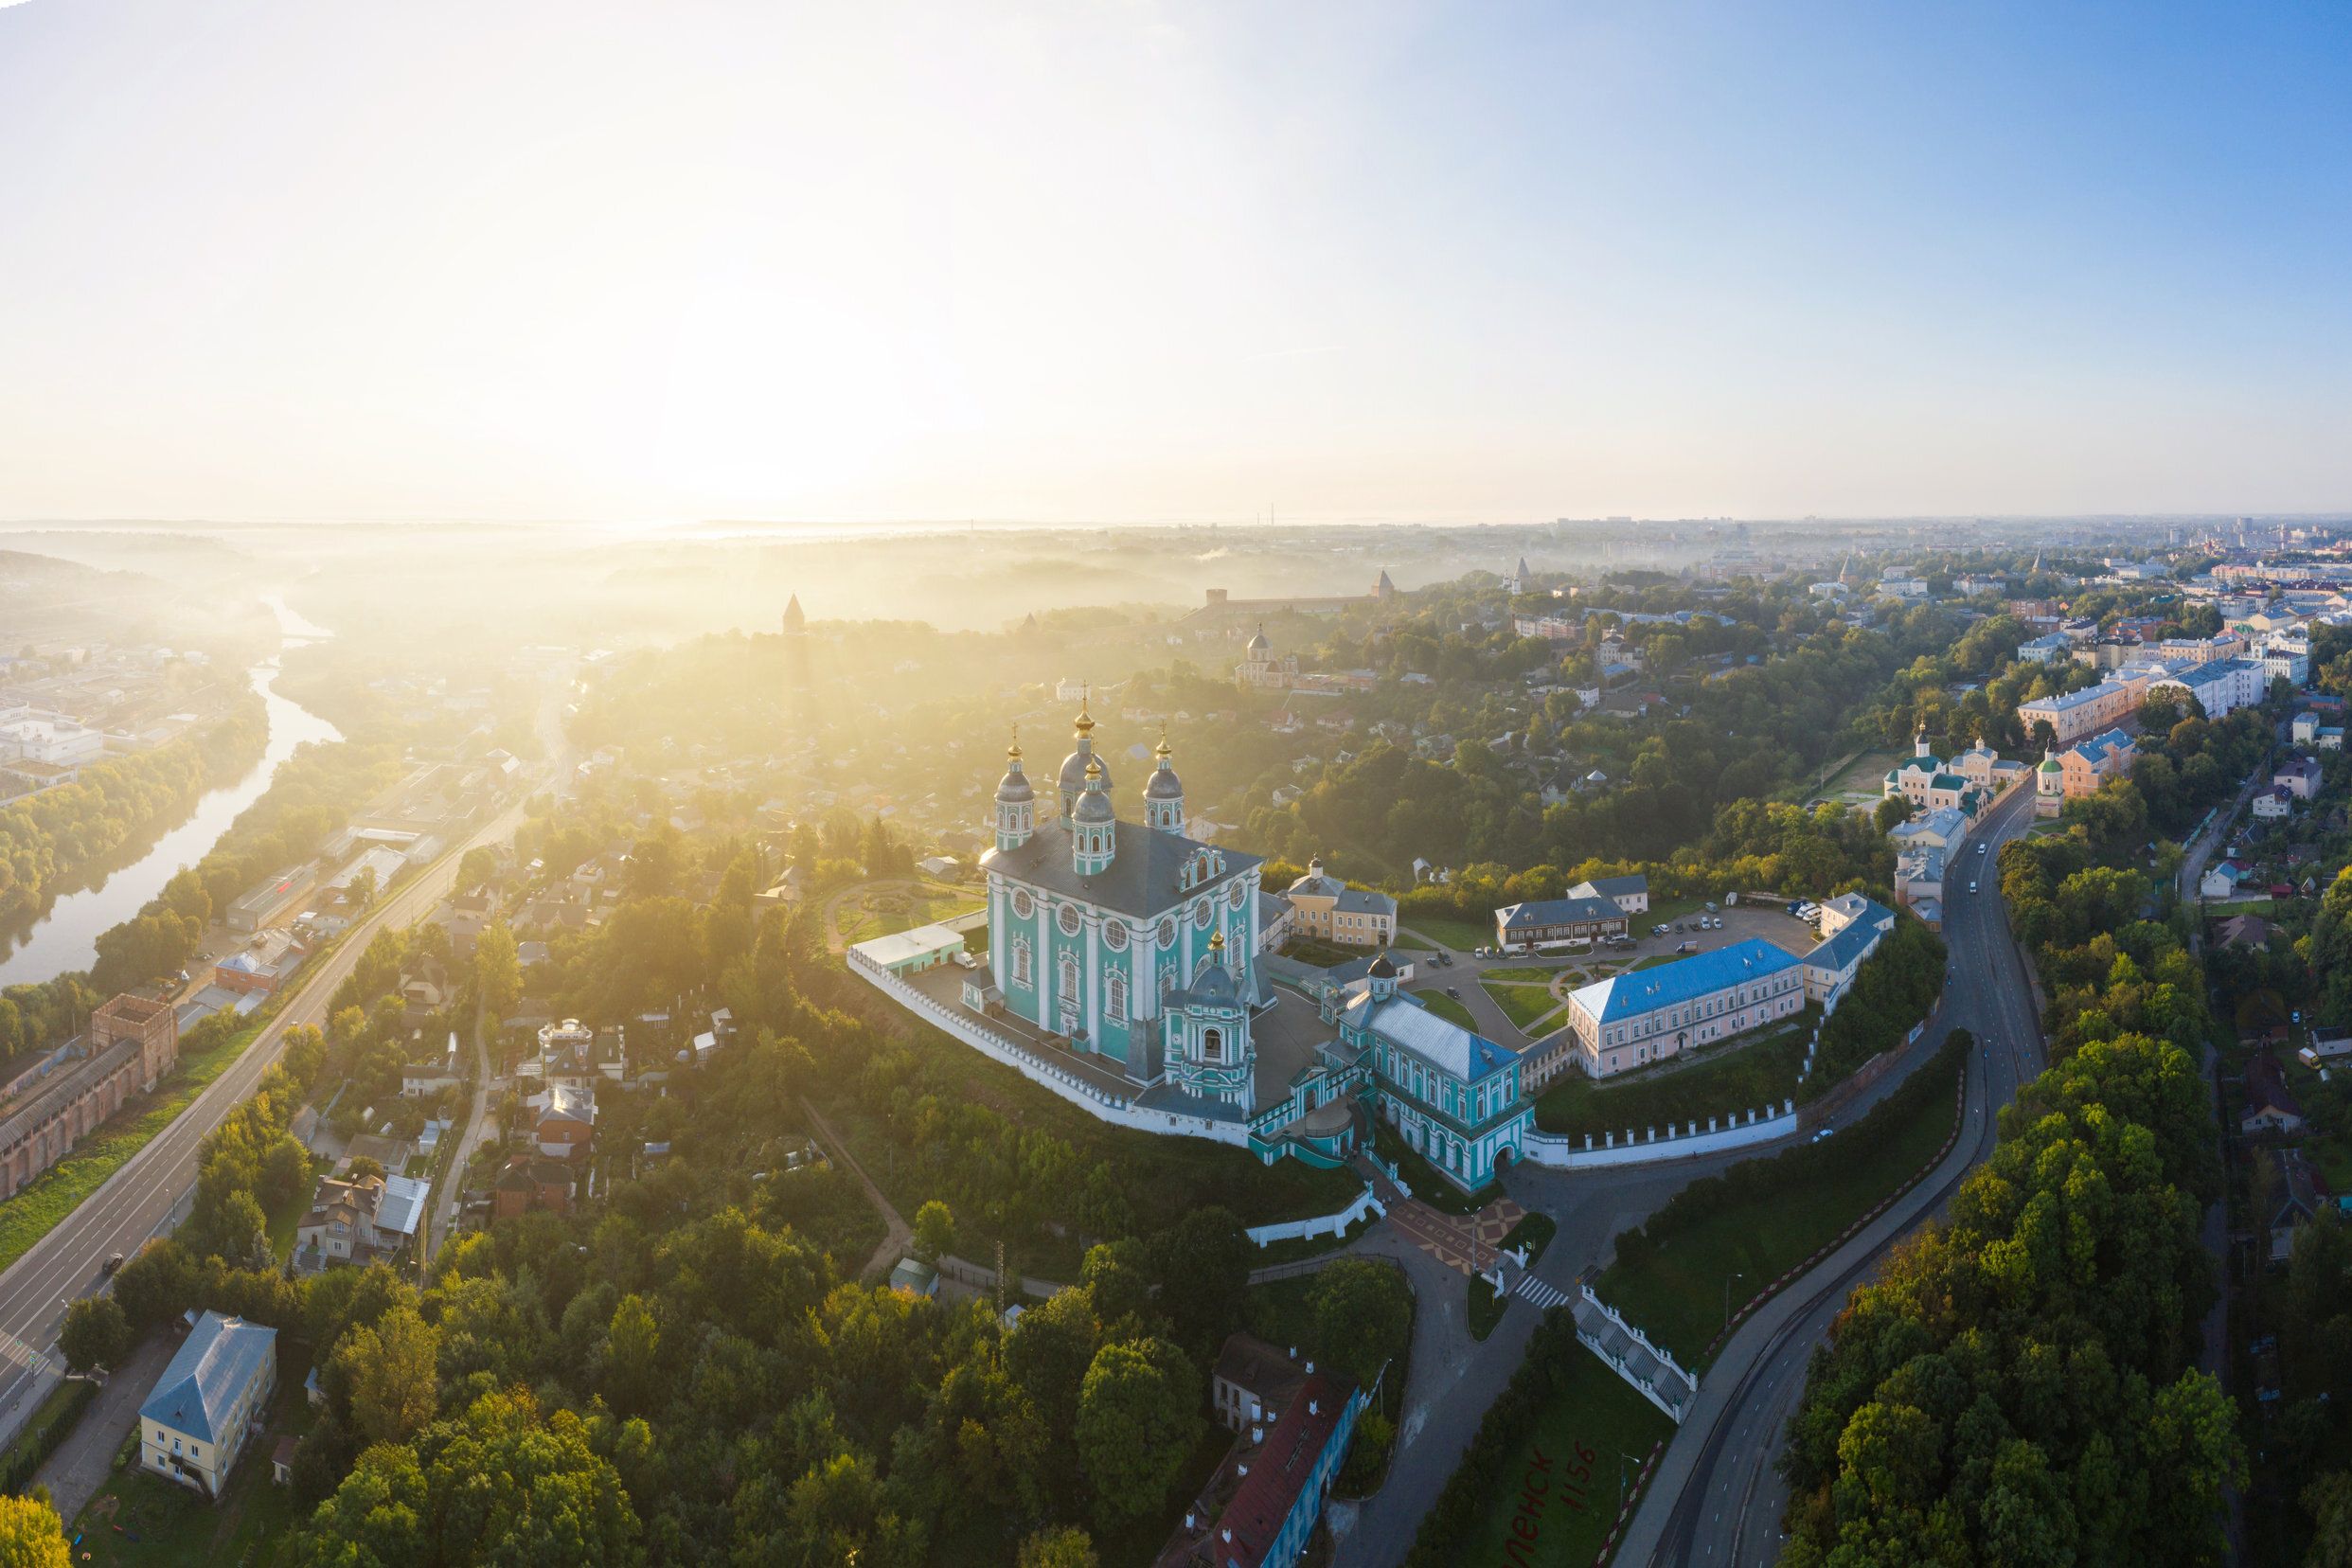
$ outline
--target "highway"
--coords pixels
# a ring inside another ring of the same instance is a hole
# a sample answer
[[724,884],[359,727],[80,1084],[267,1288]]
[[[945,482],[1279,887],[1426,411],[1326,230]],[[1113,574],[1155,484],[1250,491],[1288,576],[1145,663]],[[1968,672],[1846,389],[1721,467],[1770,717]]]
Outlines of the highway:
[[511,808],[387,898],[347,934],[339,947],[322,963],[304,973],[276,1017],[235,1063],[203,1092],[178,1117],[0,1276],[0,1426],[4,1439],[55,1382],[57,1367],[26,1356],[25,1346],[42,1352],[53,1346],[68,1302],[95,1292],[104,1284],[103,1266],[114,1253],[129,1255],[162,1229],[196,1180],[199,1143],[238,1104],[251,1096],[282,1051],[284,1031],[296,1025],[324,1025],[329,1002],[376,933],[386,926],[404,927],[428,915],[451,892],[464,849],[508,838],[523,819],[527,789]]
[[1952,966],[1932,1044],[1952,1026],[1969,1029],[1980,1044],[1970,1068],[1962,1142],[1920,1191],[1905,1200],[1913,1218],[1860,1257],[1842,1257],[1795,1284],[1776,1307],[1785,1321],[1739,1364],[1731,1364],[1738,1339],[1705,1375],[1707,1382],[1737,1379],[1727,1398],[1704,1401],[1675,1437],[1673,1448],[1697,1445],[1696,1458],[1678,1495],[1667,1495],[1663,1484],[1645,1501],[1627,1535],[1628,1553],[1646,1539],[1655,1543],[1647,1560],[1656,1564],[1770,1565],[1779,1555],[1787,1492],[1774,1469],[1786,1427],[1803,1394],[1807,1363],[1853,1288],[1865,1280],[1891,1246],[1924,1216],[1939,1212],[1967,1173],[1989,1155],[1996,1140],[1996,1111],[2040,1070],[2042,1042],[2030,987],[2008,929],[1995,865],[2001,844],[2022,835],[2033,823],[2031,783],[1996,807],[1946,877],[1944,934]]

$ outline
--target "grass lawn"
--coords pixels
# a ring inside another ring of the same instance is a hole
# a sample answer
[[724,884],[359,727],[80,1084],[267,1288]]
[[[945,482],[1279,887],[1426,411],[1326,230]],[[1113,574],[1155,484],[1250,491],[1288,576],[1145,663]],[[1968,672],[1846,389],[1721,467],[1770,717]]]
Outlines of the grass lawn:
[[1443,986],[1434,986],[1427,989],[1407,992],[1434,1015],[1455,1024],[1465,1029],[1476,1032],[1478,1025],[1466,1007],[1445,995]]
[[1341,1249],[1363,1235],[1379,1218],[1367,1212],[1341,1235],[1327,1233],[1312,1238],[1281,1239],[1252,1249],[1250,1256],[1253,1269],[1299,1260]]
[[1420,951],[1433,951],[1434,944],[1411,932],[1399,930],[1392,938],[1391,947],[1415,949]]
[[1472,1340],[1482,1342],[1488,1338],[1506,1314],[1508,1303],[1507,1296],[1499,1295],[1485,1276],[1472,1276],[1469,1282],[1468,1308],[1468,1327]]
[[266,1233],[276,1255],[281,1263],[292,1257],[296,1242],[296,1233],[299,1221],[308,1209],[310,1201],[315,1191],[315,1179],[330,1167],[330,1162],[314,1159],[312,1163],[312,1181],[283,1203],[266,1212]]
[[1413,923],[1413,930],[1444,947],[1466,953],[1480,946],[1490,945],[1494,939],[1492,925],[1475,925],[1458,920],[1417,918]]
[[1653,900],[1646,914],[1630,918],[1637,934],[1647,931],[1650,925],[1665,924],[1670,929],[1675,921],[1684,919],[1702,910],[1706,900],[1699,896]]
[[26,1422],[6,1451],[0,1452],[0,1472],[9,1470],[20,1453],[40,1453],[45,1446],[51,1451],[65,1439],[66,1432],[59,1431],[53,1443],[46,1440],[48,1428],[72,1425],[86,1409],[92,1385],[84,1379],[62,1379]]
[[1559,966],[1550,968],[1524,968],[1492,969],[1483,971],[1481,978],[1486,983],[1547,984],[1564,970],[1575,966]]
[[1322,969],[1337,967],[1370,955],[1376,949],[1345,947],[1325,942],[1310,937],[1292,937],[1280,951],[1280,955]]
[[1412,1195],[1442,1213],[1458,1216],[1472,1215],[1503,1193],[1499,1184],[1490,1183],[1475,1194],[1468,1194],[1405,1143],[1402,1135],[1382,1119],[1374,1121],[1376,1152],[1393,1164]]
[[[1628,1488],[1656,1445],[1672,1437],[1674,1423],[1585,1347],[1577,1345],[1573,1375],[1566,1379],[1525,1439],[1502,1470],[1504,1482],[1485,1520],[1461,1543],[1456,1560],[1466,1563],[1527,1563],[1539,1568],[1583,1568],[1594,1562],[1618,1514],[1621,1478]],[[1540,1457],[1550,1465],[1551,1502],[1537,1520],[1538,1537],[1528,1542],[1512,1531],[1521,1498],[1520,1481]]]
[[1576,1135],[1639,1129],[1713,1115],[1723,1116],[1768,1109],[1795,1095],[1809,1023],[1745,1045],[1731,1041],[1713,1044],[1713,1060],[1599,1084],[1579,1075],[1563,1075],[1537,1101],[1537,1125],[1545,1131]]
[[1505,1251],[1525,1245],[1530,1268],[1539,1261],[1544,1250],[1557,1234],[1557,1223],[1551,1216],[1539,1211],[1531,1211],[1513,1226],[1500,1244]]
[[1521,1031],[1532,1034],[1537,1022],[1566,1006],[1553,996],[1547,988],[1536,986],[1489,985],[1486,988],[1488,995]]
[[205,1052],[183,1054],[179,1064],[151,1096],[136,1097],[83,1139],[70,1153],[0,1207],[0,1270],[11,1264],[175,1119],[197,1096],[235,1062],[263,1027],[257,1024]]
[[1599,1296],[1695,1371],[1724,1322],[1725,1280],[1739,1273],[1729,1298],[1734,1309],[1767,1283],[1804,1260],[1908,1181],[1936,1153],[1952,1129],[1954,1096],[1938,1093],[1894,1136],[1874,1147],[1853,1149],[1851,1161],[1835,1180],[1823,1183],[1798,1200],[1783,1193],[1731,1206],[1669,1239],[1638,1270],[1614,1262],[1594,1286]]

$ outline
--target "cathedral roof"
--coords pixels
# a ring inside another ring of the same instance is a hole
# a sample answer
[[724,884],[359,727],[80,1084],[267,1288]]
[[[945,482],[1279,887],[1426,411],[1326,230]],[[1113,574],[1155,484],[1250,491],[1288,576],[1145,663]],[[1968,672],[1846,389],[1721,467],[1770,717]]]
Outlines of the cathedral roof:
[[1017,803],[1033,799],[1033,788],[1025,773],[1015,770],[1007,772],[997,788],[994,798],[999,802]]
[[1149,777],[1145,793],[1148,798],[1158,799],[1180,798],[1184,793],[1180,779],[1172,768],[1156,768]]
[[1272,650],[1272,645],[1265,635],[1261,623],[1256,633],[1250,640],[1246,646],[1248,652],[1253,655],[1269,654]]
[[1072,813],[1075,821],[1082,823],[1104,823],[1115,821],[1115,811],[1110,796],[1099,788],[1090,788],[1080,793]]
[[1178,886],[1178,873],[1185,861],[1205,846],[1175,832],[1155,832],[1121,822],[1120,852],[1106,869],[1083,878],[1075,869],[1066,834],[1059,829],[1036,834],[1018,848],[992,848],[982,855],[981,864],[1013,883],[1077,900],[1130,918],[1152,918],[1185,908],[1196,897],[1227,896],[1235,879],[1261,864],[1261,857],[1221,849],[1226,873],[1186,890]]
[[1241,998],[1231,971],[1222,963],[1211,963],[1192,984],[1172,993],[1167,1000],[1176,1005],[1241,1006]]

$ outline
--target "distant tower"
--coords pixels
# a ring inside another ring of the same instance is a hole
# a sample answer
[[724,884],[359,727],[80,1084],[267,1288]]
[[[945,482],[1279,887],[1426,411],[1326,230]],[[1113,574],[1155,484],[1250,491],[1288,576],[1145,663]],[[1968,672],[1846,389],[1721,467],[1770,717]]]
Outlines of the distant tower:
[[1084,788],[1072,813],[1071,826],[1074,871],[1083,879],[1108,870],[1115,855],[1116,817],[1099,758],[1091,758],[1087,765]]
[[1155,750],[1156,765],[1148,781],[1145,793],[1146,827],[1156,831],[1181,834],[1184,825],[1184,795],[1182,783],[1172,767],[1172,755],[1163,723],[1162,737]]
[[795,594],[790,597],[781,618],[781,633],[786,635],[797,636],[806,634],[806,621],[804,613]]
[[1387,572],[1382,568],[1374,586],[1372,596],[1377,601],[1387,601],[1396,595],[1397,590]]
[[[1087,712],[1090,694],[1082,698],[1081,711],[1074,722],[1076,748],[1061,763],[1058,781],[1062,799],[1062,817],[1066,827],[1080,794],[1087,787],[1090,767],[1099,768],[1099,759],[1095,757],[1091,737],[1095,722]],[[1106,790],[1112,786],[1109,775],[1104,771],[1101,775]]]
[[1024,770],[1016,725],[1007,753],[1007,771],[1002,778],[995,793],[997,848],[1008,851],[1025,845],[1034,830],[1034,793]]

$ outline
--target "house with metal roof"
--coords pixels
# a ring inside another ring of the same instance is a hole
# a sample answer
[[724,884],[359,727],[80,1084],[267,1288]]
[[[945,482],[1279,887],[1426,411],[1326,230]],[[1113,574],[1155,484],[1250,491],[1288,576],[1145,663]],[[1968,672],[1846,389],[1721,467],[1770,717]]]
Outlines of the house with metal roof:
[[218,1498],[249,1436],[261,1426],[275,1384],[276,1330],[206,1310],[176,1352],[140,1410],[141,1469],[194,1488],[208,1498]]
[[1826,1017],[1850,989],[1862,965],[1895,928],[1895,912],[1857,894],[1849,894],[1825,907],[1825,926],[1830,925],[1832,906],[1843,918],[1823,942],[1807,953],[1802,961],[1806,997],[1822,1005]]
[[1648,906],[1648,891],[1646,875],[1634,875],[1597,879],[1579,883],[1568,890],[1569,897],[1576,899],[1602,899],[1613,902],[1629,916],[1647,914]]
[[1587,939],[1627,932],[1629,914],[1613,900],[1583,894],[1564,899],[1523,902],[1496,909],[1495,914],[1497,944],[1506,949],[1519,949],[1581,938]]
[[1499,1161],[1517,1155],[1532,1124],[1533,1109],[1523,1085],[1521,1054],[1434,1015],[1414,998],[1397,991],[1394,970],[1383,961],[1369,971],[1363,989],[1338,1016],[1342,1039],[1369,1069],[1377,1108],[1417,1151],[1457,1185],[1473,1190],[1491,1180]]
[[1806,1003],[1806,985],[1799,960],[1768,941],[1753,938],[1653,969],[1633,971],[1576,990],[1569,998],[1567,1038],[1589,1076],[1596,1079],[1634,1069],[1799,1011]]

